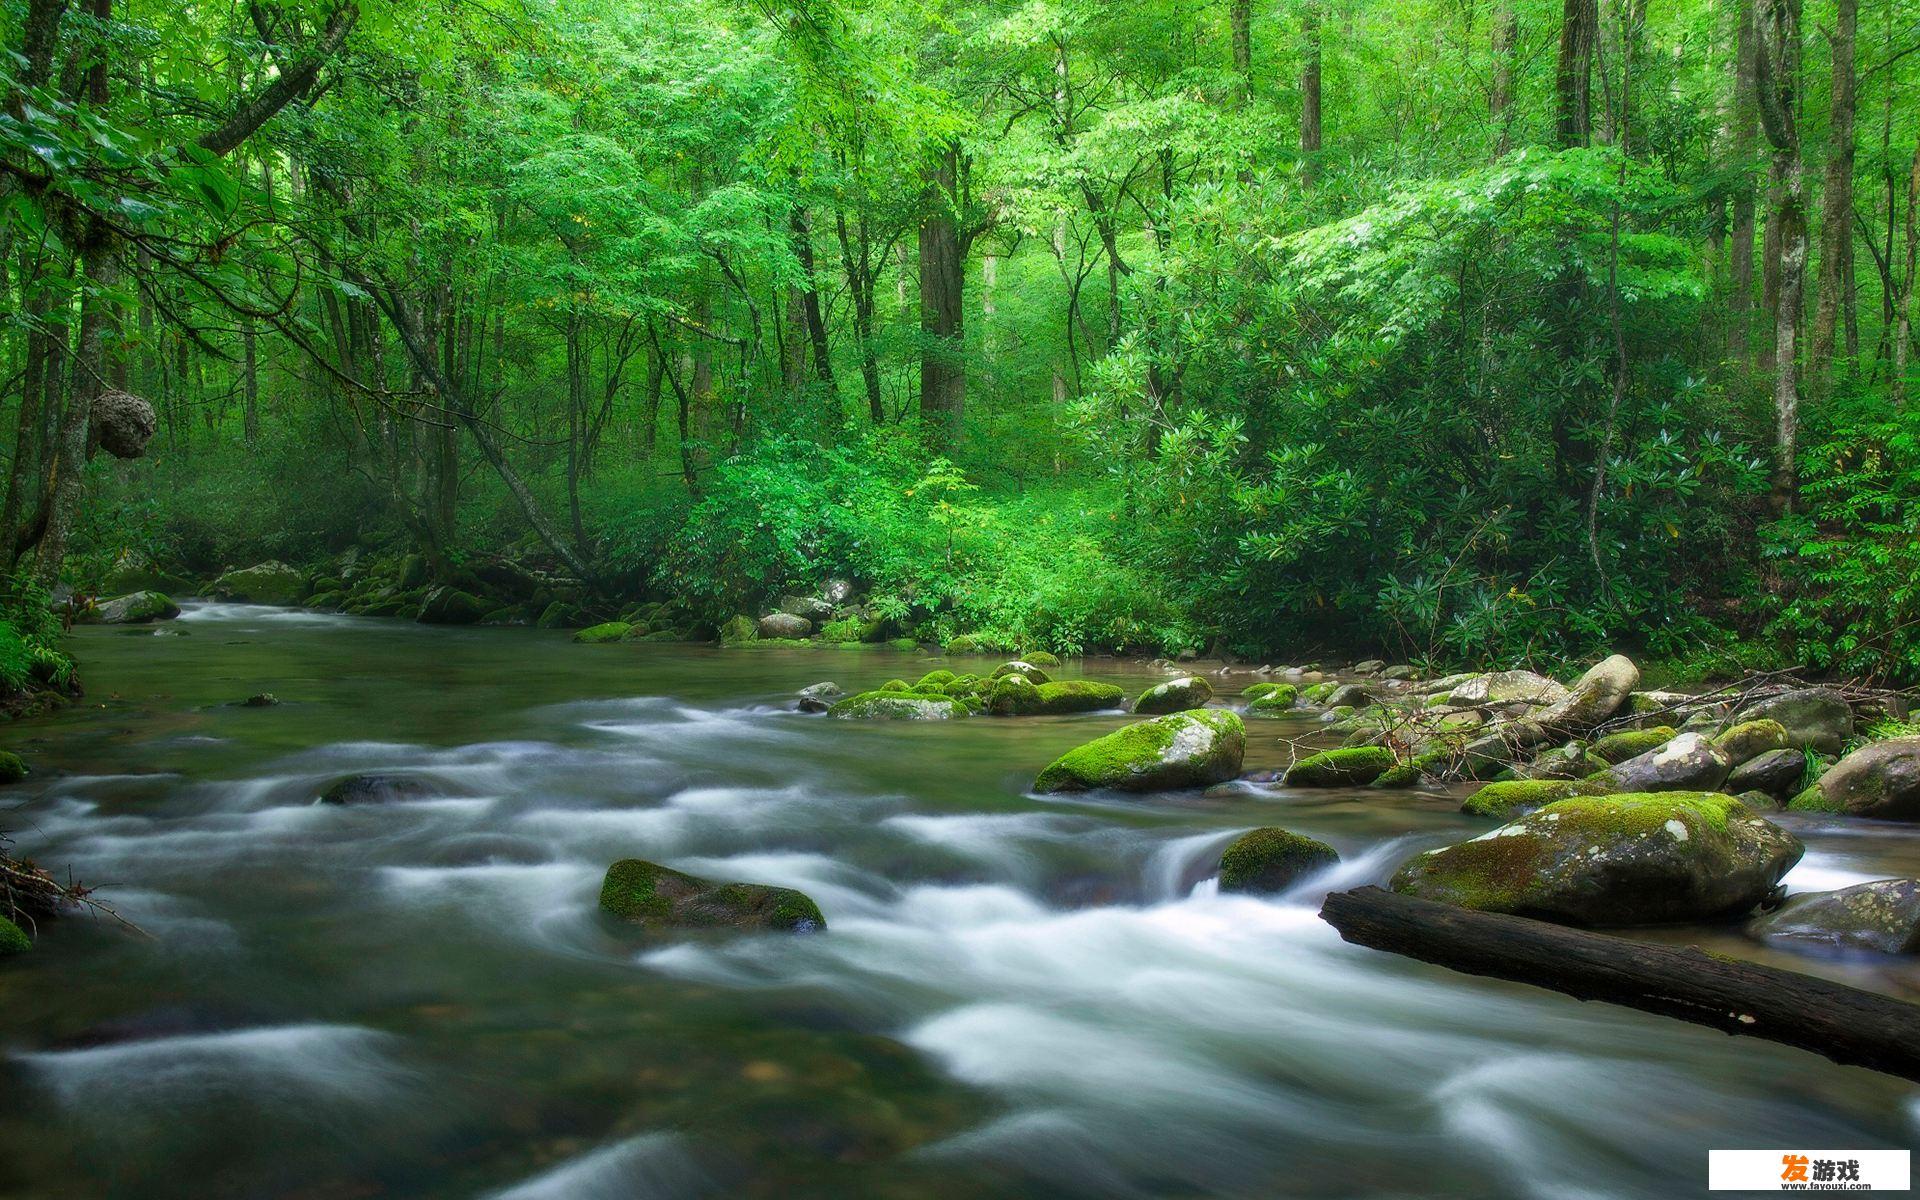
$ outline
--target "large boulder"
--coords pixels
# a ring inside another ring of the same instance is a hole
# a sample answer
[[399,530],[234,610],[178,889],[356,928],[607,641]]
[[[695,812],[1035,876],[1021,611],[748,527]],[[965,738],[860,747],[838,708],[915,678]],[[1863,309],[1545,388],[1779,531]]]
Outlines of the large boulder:
[[777,606],[778,611],[791,615],[802,617],[815,624],[824,623],[834,617],[835,605],[821,598],[791,594],[782,597]]
[[828,710],[828,717],[844,719],[887,720],[945,720],[967,716],[967,709],[957,701],[949,697],[916,693],[905,690],[881,690],[856,694],[832,705]]
[[449,625],[469,625],[479,623],[493,608],[490,603],[470,593],[451,586],[440,586],[429,591],[424,598],[417,620],[421,623]]
[[1019,674],[1037,686],[1052,682],[1051,676],[1039,665],[1027,660],[1013,660],[999,666],[990,674],[989,679],[997,680],[1009,674]]
[[1287,787],[1356,787],[1370,784],[1396,765],[1397,757],[1392,749],[1382,746],[1360,746],[1330,750],[1315,754],[1296,763],[1286,771],[1282,781]]
[[1599,777],[1617,792],[1714,791],[1724,783],[1733,765],[1726,753],[1707,735],[1697,732],[1681,734],[1652,750],[1612,766]]
[[1134,711],[1143,714],[1159,715],[1202,707],[1213,696],[1213,689],[1205,678],[1198,676],[1183,676],[1154,685],[1144,690],[1134,705]]
[[784,612],[775,612],[762,617],[757,623],[756,630],[758,637],[773,639],[804,639],[812,633],[814,626],[807,618]]
[[1245,750],[1245,728],[1238,714],[1222,709],[1199,709],[1162,716],[1133,724],[1071,750],[1042,771],[1035,783],[1035,791],[1046,793],[1107,788],[1131,791],[1153,791],[1207,786],[1237,777]]
[[1758,918],[1749,927],[1749,932],[1764,940],[1895,954],[1920,953],[1920,880],[1901,878],[1869,882],[1830,892],[1809,893],[1792,896],[1778,910]]
[[161,569],[150,557],[138,551],[129,550],[119,553],[101,580],[100,594],[117,595],[146,591],[186,594],[194,588],[189,580]]
[[1404,863],[1390,883],[1395,891],[1484,911],[1516,914],[1576,925],[1621,926],[1693,921],[1745,915],[1767,898],[1805,849],[1794,835],[1756,815],[1734,797],[1710,793],[1672,792],[1573,798],[1553,803],[1473,840],[1426,852]]
[[698,928],[724,928],[786,932],[811,932],[825,930],[826,922],[815,902],[798,890],[757,884],[712,882],[643,860],[627,859],[614,863],[606,872],[599,898],[599,908],[620,922],[651,930]]
[[1827,754],[1839,754],[1854,732],[1854,713],[1845,698],[1834,692],[1817,688],[1791,690],[1764,698],[1742,709],[1737,715],[1737,721],[1774,720],[1786,729],[1789,746],[1810,749]]
[[139,591],[100,603],[79,618],[85,623],[110,624],[142,624],[178,617],[181,610],[169,597],[159,591]]
[[1790,806],[1793,810],[1824,812],[1899,821],[1920,821],[1920,736],[1906,736],[1870,744],[1846,756],[1820,776],[1817,782],[1792,800]]
[[1641,671],[1626,656],[1615,654],[1594,665],[1573,686],[1568,695],[1533,715],[1531,719],[1543,728],[1585,731],[1607,720],[1620,710],[1639,683]]
[[1575,797],[1605,794],[1610,790],[1603,785],[1586,780],[1561,780],[1526,779],[1494,781],[1485,785],[1462,801],[1461,811],[1470,815],[1506,820],[1534,811],[1549,804]]
[[1252,830],[1233,841],[1223,853],[1218,885],[1222,892],[1272,893],[1284,891],[1303,878],[1340,862],[1337,852],[1324,843],[1280,828],[1268,827]]
[[1723,786],[1723,790],[1736,794],[1758,791],[1776,799],[1791,796],[1798,792],[1807,771],[1806,752],[1793,749],[1779,749],[1763,753],[1735,767]]
[[307,577],[297,569],[283,562],[271,561],[247,568],[227,571],[214,581],[211,592],[219,598],[252,603],[289,606],[300,603],[310,593]]
[[1590,746],[1591,753],[1608,764],[1617,764],[1659,748],[1677,737],[1679,731],[1671,726],[1662,725],[1647,729],[1621,731],[1598,738]]
[[1500,706],[1517,703],[1536,705],[1548,705],[1564,700],[1568,695],[1568,689],[1556,681],[1531,671],[1509,670],[1469,677],[1450,691],[1450,702],[1456,705],[1485,706]]

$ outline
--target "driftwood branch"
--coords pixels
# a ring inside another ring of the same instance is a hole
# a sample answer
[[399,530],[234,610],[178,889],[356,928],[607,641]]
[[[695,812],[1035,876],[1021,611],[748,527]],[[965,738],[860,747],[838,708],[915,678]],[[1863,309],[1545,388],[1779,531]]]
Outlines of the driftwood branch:
[[1368,888],[1328,895],[1320,915],[1348,942],[1408,956],[1465,973],[1531,984],[1586,1000],[1599,1000],[1809,1050],[1842,1064],[1862,1066],[1911,1080],[1920,1080],[1920,1006],[1800,973],[1712,955],[1695,948],[1656,945],[1515,916],[1491,914]]

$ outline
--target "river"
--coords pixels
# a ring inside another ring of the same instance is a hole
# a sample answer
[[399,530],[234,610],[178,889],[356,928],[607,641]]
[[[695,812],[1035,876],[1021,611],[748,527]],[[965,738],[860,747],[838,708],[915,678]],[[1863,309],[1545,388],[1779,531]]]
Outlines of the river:
[[[571,644],[561,632],[446,628],[243,606],[197,605],[163,630],[92,628],[73,635],[89,693],[82,705],[8,729],[36,775],[0,796],[0,823],[22,853],[90,885],[147,937],[86,917],[52,924],[34,952],[0,963],[0,1195],[40,1198],[668,1200],[696,1197],[1670,1197],[1703,1193],[1709,1147],[1907,1147],[1920,1140],[1920,1088],[1784,1048],[1345,946],[1314,914],[1328,888],[1380,881],[1409,853],[1485,830],[1440,794],[1293,791],[1256,783],[1140,800],[1033,798],[1024,789],[1052,756],[1125,720],[1120,715],[864,725],[789,712],[794,690],[829,678],[854,691],[937,663],[893,652]],[[602,923],[594,901],[606,865],[634,855],[708,876],[802,887],[820,903],[831,930],[810,936],[681,935],[640,945]],[[1334,844],[1346,864],[1285,898],[1220,896],[1208,877],[1236,831],[1276,823]],[[1794,817],[1810,852],[1787,882],[1801,890],[1920,871],[1920,830]],[[1789,957],[1712,929],[1653,932],[1914,997],[1920,973],[1909,961]],[[379,769],[432,779],[438,798],[353,808],[314,803],[344,773]],[[1314,724],[1251,722],[1248,771],[1280,766]],[[1143,664],[1091,660],[1056,672],[1139,686],[1163,676]],[[265,690],[282,703],[252,709],[233,702]]]

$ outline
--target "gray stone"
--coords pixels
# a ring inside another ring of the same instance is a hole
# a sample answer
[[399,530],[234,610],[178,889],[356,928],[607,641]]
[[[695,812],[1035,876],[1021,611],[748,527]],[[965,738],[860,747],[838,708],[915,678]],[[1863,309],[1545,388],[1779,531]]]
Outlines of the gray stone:
[[1805,753],[1798,750],[1780,749],[1763,753],[1734,768],[1725,783],[1725,789],[1736,794],[1752,791],[1764,793],[1771,797],[1788,797],[1796,793],[1806,773]]
[[1776,911],[1756,919],[1748,928],[1754,936],[1770,941],[1872,951],[1888,954],[1912,954],[1920,951],[1920,880],[1903,878],[1874,881],[1830,892],[1809,893],[1792,896]]
[[777,612],[761,617],[756,626],[757,636],[763,638],[798,639],[807,637],[812,633],[813,625],[807,618],[784,612]]
[[1808,688],[1789,691],[1761,699],[1741,710],[1737,719],[1743,722],[1764,719],[1777,720],[1787,730],[1790,746],[1813,749],[1823,753],[1838,754],[1854,733],[1854,720],[1851,707],[1843,697],[1826,689]]
[[1659,747],[1614,765],[1601,778],[1621,792],[1714,791],[1724,783],[1733,765],[1727,755],[1706,735],[1699,733],[1682,733]]

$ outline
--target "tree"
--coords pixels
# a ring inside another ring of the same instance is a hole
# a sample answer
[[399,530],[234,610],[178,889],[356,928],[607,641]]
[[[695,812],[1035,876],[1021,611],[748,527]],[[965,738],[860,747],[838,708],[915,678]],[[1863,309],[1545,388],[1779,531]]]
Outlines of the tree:
[[1852,281],[1854,138],[1856,95],[1854,63],[1859,0],[1836,0],[1836,21],[1832,36],[1832,73],[1828,159],[1823,180],[1818,289],[1808,355],[1808,374],[1815,388],[1824,392],[1829,386],[1839,315]]

